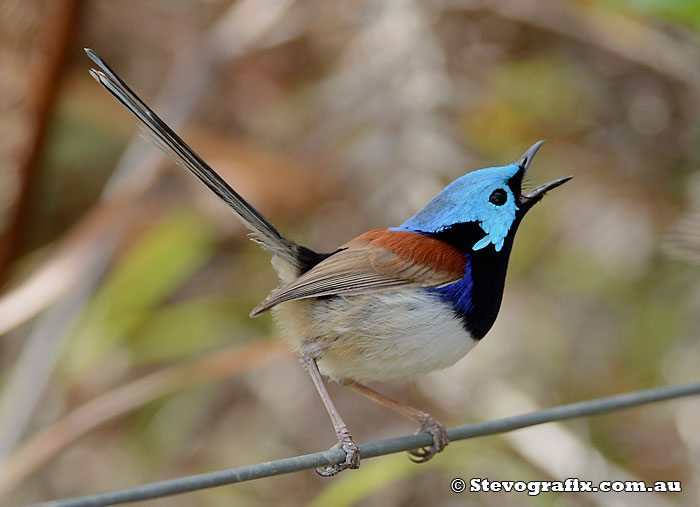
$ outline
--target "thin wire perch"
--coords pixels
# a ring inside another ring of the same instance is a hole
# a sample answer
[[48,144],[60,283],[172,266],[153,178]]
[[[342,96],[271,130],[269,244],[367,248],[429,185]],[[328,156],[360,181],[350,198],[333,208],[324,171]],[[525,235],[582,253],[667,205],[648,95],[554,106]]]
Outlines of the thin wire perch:
[[[337,464],[345,460],[345,452],[341,449],[327,451],[203,474],[195,475],[87,496],[51,501],[37,504],[33,507],[96,507],[120,504],[162,497],[209,488]],[[496,434],[550,422],[605,413],[665,400],[700,394],[700,381],[692,383],[650,389],[570,404],[519,415],[451,428],[447,430],[451,441]],[[432,443],[432,435],[421,433],[360,445],[362,460],[428,446]]]

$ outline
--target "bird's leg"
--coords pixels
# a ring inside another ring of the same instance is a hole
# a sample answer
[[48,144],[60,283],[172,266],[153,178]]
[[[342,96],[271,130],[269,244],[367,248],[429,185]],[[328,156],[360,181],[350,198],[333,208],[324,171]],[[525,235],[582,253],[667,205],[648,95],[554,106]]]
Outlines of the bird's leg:
[[443,450],[449,442],[445,426],[437,421],[427,413],[389,398],[362,384],[352,381],[346,381],[345,385],[375,401],[419,423],[420,427],[416,433],[430,433],[433,437],[433,444],[429,447],[408,451],[411,456],[410,459],[415,462],[420,463],[426,462],[430,459],[437,453]]
[[354,442],[345,424],[331,399],[319,370],[315,359],[307,354],[302,354],[302,358],[330,417],[339,441],[330,449],[341,448],[346,452],[346,458],[344,462],[335,465],[322,468],[317,468],[315,472],[324,477],[330,477],[348,468],[355,469],[359,468],[360,464],[360,450]]

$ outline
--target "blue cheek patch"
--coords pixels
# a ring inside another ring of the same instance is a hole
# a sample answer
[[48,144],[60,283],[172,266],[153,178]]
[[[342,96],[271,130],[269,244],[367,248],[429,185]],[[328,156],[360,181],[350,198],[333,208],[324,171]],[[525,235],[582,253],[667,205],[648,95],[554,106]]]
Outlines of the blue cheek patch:
[[484,219],[479,221],[480,228],[487,234],[472,247],[473,251],[480,250],[492,243],[497,252],[502,249],[505,239],[515,219],[518,208],[515,203],[515,199],[509,188],[508,190],[508,199],[505,204],[498,206],[488,203],[493,209],[484,214]]
[[[490,244],[491,244],[492,240],[491,239],[487,234],[486,236],[477,242],[472,248],[473,252],[481,249],[485,247]],[[500,250],[502,246],[502,242],[501,241],[501,245],[495,245],[495,247],[496,251],[500,251]]]
[[[516,163],[507,166],[487,168],[469,173],[451,183],[437,195],[422,209],[402,225],[391,230],[407,230],[426,233],[438,233],[457,223],[477,222],[486,235],[471,248],[475,251],[493,244],[496,251],[500,251],[509,232],[516,218],[517,207],[515,197],[506,183],[521,169]],[[499,206],[489,202],[490,194],[497,189],[504,189],[507,195],[507,201]]]

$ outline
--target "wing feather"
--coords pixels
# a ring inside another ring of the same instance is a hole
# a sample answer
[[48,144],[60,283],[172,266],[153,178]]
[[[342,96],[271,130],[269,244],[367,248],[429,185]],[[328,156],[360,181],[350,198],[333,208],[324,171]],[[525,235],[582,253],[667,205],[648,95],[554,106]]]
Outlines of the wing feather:
[[434,238],[407,231],[376,230],[366,233],[343,245],[339,251],[325,259],[294,281],[275,290],[250,313],[255,316],[283,302],[300,299],[336,295],[354,295],[384,290],[401,286],[439,286],[459,280],[464,276],[466,261],[464,254],[455,247]]

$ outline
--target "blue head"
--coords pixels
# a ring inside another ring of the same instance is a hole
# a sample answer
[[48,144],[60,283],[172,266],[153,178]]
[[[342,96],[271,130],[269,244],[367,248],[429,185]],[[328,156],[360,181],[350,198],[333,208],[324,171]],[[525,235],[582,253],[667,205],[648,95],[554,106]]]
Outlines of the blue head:
[[570,177],[563,178],[541,185],[523,196],[521,189],[522,181],[533,157],[544,141],[540,141],[531,147],[518,161],[505,166],[487,168],[471,172],[455,180],[439,193],[421,210],[395,230],[406,230],[428,234],[439,234],[459,224],[477,223],[484,234],[471,248],[475,252],[492,244],[496,252],[500,252],[509,234],[513,234],[523,216],[547,191],[568,181]]

